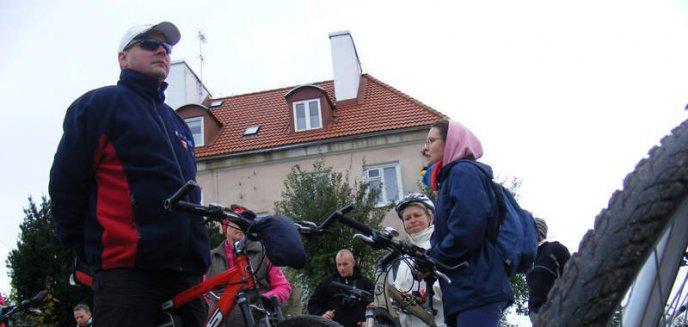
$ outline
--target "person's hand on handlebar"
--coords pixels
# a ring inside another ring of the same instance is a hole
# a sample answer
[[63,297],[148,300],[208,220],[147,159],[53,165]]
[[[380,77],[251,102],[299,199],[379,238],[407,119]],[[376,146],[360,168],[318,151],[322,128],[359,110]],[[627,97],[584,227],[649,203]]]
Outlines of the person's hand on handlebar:
[[430,276],[430,272],[425,272],[419,271],[416,276],[420,280],[424,280]]
[[335,314],[335,310],[333,309],[334,310],[329,310],[325,312],[322,316],[324,319],[331,320],[334,318]]

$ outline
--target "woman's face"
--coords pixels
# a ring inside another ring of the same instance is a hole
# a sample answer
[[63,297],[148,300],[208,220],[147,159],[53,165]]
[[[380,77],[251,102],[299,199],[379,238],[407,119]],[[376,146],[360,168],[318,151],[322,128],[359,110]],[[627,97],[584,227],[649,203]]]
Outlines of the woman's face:
[[429,218],[424,209],[416,205],[409,205],[402,211],[402,216],[404,227],[407,233],[412,234],[420,232],[429,227]]
[[427,165],[432,164],[442,160],[444,152],[445,143],[442,139],[441,134],[439,128],[434,127],[429,130],[426,140],[426,144],[424,146],[423,151],[425,154],[425,159]]
[[227,240],[231,243],[241,240],[244,236],[244,234],[241,230],[236,224],[229,222],[227,222],[227,227],[226,236]]

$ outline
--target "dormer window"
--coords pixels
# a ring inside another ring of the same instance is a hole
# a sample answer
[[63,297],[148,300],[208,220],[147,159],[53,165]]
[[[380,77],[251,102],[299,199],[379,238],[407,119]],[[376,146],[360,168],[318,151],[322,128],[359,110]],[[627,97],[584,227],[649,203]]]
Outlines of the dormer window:
[[293,103],[293,112],[296,132],[322,128],[322,117],[320,107],[320,99],[311,99],[309,100],[299,101]]
[[195,147],[204,146],[204,130],[203,117],[194,117],[185,119],[185,123],[186,122],[192,134]]

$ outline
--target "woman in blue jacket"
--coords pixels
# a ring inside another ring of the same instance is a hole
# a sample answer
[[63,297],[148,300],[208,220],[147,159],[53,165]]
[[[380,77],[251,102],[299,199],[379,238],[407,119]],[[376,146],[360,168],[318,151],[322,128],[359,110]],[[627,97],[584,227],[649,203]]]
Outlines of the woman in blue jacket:
[[428,165],[435,164],[430,174],[431,189],[438,191],[435,212],[435,230],[431,238],[430,256],[450,266],[454,266],[464,262],[469,263],[449,275],[451,283],[440,280],[443,296],[444,312],[448,326],[497,326],[501,312],[513,299],[513,294],[505,268],[495,246],[490,240],[497,231],[497,209],[495,197],[491,187],[492,171],[490,167],[477,161],[483,154],[481,143],[470,130],[455,121],[441,120],[431,126],[423,151]]

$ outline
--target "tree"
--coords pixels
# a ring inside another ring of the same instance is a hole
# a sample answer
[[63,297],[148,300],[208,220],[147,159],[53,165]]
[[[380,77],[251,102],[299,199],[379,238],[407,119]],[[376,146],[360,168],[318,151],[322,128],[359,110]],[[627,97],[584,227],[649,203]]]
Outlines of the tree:
[[[283,200],[275,202],[275,213],[289,216],[296,220],[305,220],[320,224],[334,211],[350,203],[355,204],[355,210],[350,212],[349,216],[374,229],[379,229],[381,221],[389,207],[382,207],[376,208],[375,204],[380,191],[374,189],[369,191],[367,183],[355,182],[352,187],[349,183],[349,174],[337,172],[330,167],[326,167],[322,161],[315,161],[311,171],[304,170],[298,165],[293,166],[284,183],[285,189],[282,193]],[[362,241],[353,240],[354,230],[341,224],[334,224],[331,228],[332,234],[314,238],[306,238],[304,242],[309,258],[307,266],[304,270],[296,272],[294,277],[301,288],[301,305],[305,304],[323,277],[332,273],[336,267],[334,263],[336,252],[343,248],[350,248],[355,255],[359,266],[368,277],[372,276],[375,255],[373,250]]]
[[211,249],[215,247],[219,246],[220,243],[225,241],[226,237],[222,234],[221,229],[217,223],[207,223],[206,226],[207,231],[209,236],[210,244]]
[[71,250],[61,246],[55,235],[50,203],[44,196],[39,206],[29,197],[29,206],[24,209],[25,217],[21,225],[17,248],[11,251],[6,262],[6,266],[9,270],[13,292],[10,297],[14,302],[30,298],[39,291],[47,289],[53,300],[48,301],[41,314],[23,322],[27,325],[60,326],[74,325],[73,308],[78,303],[92,304],[92,293],[90,289],[85,287],[77,287],[69,285],[68,277],[72,271],[74,255]]

